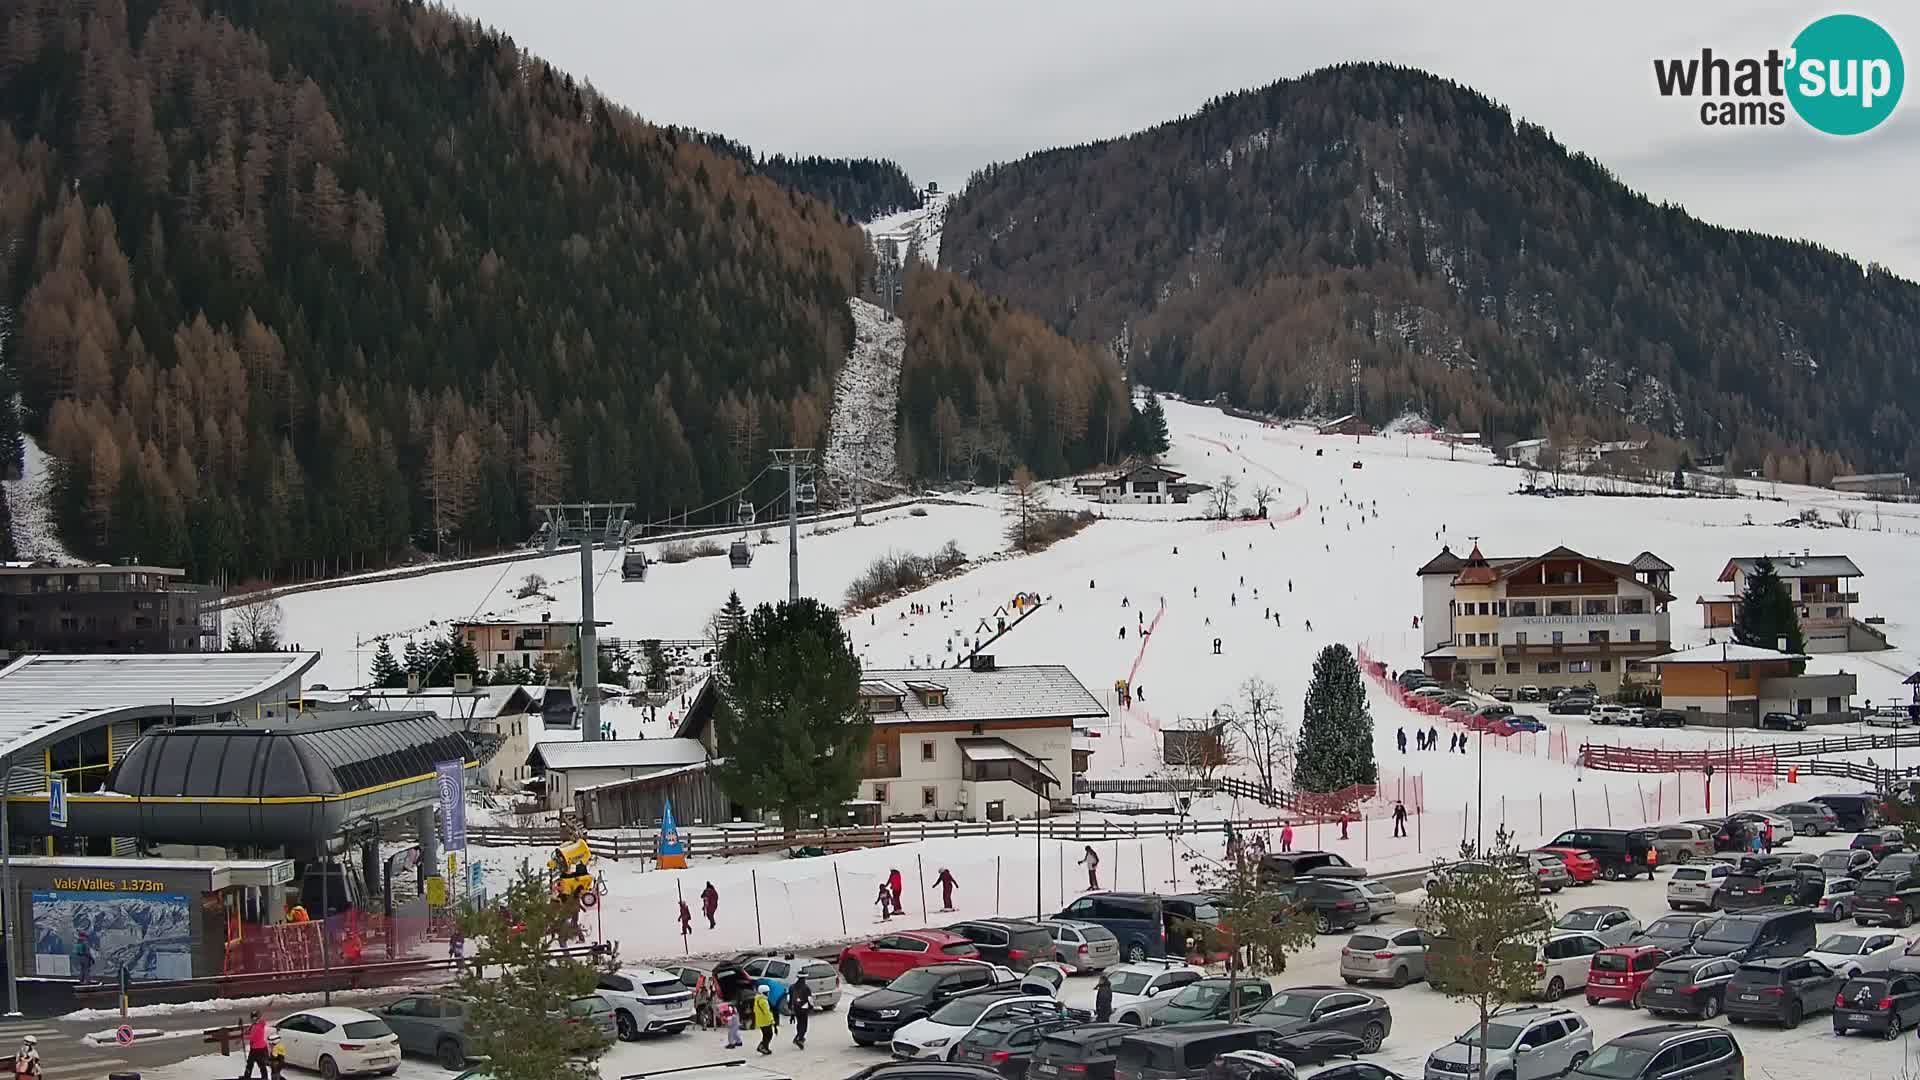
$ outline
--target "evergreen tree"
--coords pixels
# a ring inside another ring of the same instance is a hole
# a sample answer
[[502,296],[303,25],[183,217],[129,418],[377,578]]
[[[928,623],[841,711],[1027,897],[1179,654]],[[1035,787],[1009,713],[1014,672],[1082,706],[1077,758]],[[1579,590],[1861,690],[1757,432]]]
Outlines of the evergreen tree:
[[[646,668],[646,689],[650,691],[664,690],[666,686],[667,661],[658,639],[645,639],[642,644],[643,655]],[[737,592],[730,596],[729,605],[737,603]]]
[[729,638],[747,621],[747,612],[736,590],[730,592],[728,599],[719,614],[716,624],[721,633],[715,640],[724,643],[725,638]]
[[756,607],[721,646],[717,672],[719,696],[714,720],[719,760],[709,770],[728,797],[744,805],[777,809],[787,828],[800,826],[809,812],[825,816],[836,811],[857,790],[873,722],[858,705],[860,666],[835,611],[810,598]]
[[396,661],[388,642],[383,639],[379,644],[371,664],[369,679],[372,686],[382,688],[400,688],[406,685],[405,673]]
[[1373,720],[1368,710],[1365,688],[1356,660],[1344,644],[1327,645],[1317,656],[1305,698],[1294,777],[1295,786],[1304,791],[1330,792],[1358,784],[1372,784],[1378,781],[1373,749]]
[[426,677],[423,681],[426,686],[452,686],[455,675],[462,674],[473,676],[476,685],[481,684],[479,659],[474,649],[457,627],[449,627],[448,633],[431,644],[424,659],[426,664]]
[[1740,644],[1767,649],[1780,649],[1781,638],[1786,640],[1786,652],[1797,654],[1805,652],[1805,640],[1788,589],[1770,558],[1760,557],[1747,576],[1732,634],[1734,640]]
[[[409,638],[403,649],[401,666],[404,675],[419,675],[424,677],[427,669],[428,657],[414,640]],[[403,679],[402,685],[406,685]]]
[[251,651],[249,644],[237,625],[230,625],[228,629],[225,641],[225,651],[232,652],[244,652]]
[[1170,436],[1164,409],[1158,394],[1147,392],[1145,404],[1134,416],[1131,442],[1135,452],[1150,459],[1156,458],[1170,450]]

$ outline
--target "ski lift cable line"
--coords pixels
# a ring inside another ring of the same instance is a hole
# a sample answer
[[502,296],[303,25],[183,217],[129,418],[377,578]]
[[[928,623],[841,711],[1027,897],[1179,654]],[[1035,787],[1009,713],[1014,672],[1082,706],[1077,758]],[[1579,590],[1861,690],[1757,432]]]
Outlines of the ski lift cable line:
[[681,511],[677,514],[669,514],[667,518],[629,526],[628,533],[630,537],[636,529],[642,531],[654,525],[670,523],[675,515],[684,520],[688,517],[722,505],[729,502],[740,500],[750,492],[753,485],[768,473],[773,466],[765,466],[745,483],[742,487],[707,504]]

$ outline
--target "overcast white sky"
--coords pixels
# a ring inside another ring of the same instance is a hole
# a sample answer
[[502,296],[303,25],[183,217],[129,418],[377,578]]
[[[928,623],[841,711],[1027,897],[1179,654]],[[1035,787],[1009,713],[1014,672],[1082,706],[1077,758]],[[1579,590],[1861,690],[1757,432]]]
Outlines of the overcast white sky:
[[1920,8],[1879,0],[1838,8],[1773,0],[1720,4],[1622,2],[1572,5],[1482,0],[1437,4],[1268,0],[1026,0],[983,0],[941,6],[909,0],[838,0],[824,5],[736,0],[450,0],[456,9],[505,30],[523,45],[651,120],[718,131],[762,151],[893,158],[915,179],[958,187],[975,168],[1037,150],[1119,135],[1193,111],[1208,98],[1350,60],[1382,60],[1418,67],[1478,89],[1610,166],[1625,182],[1658,201],[1674,201],[1713,223],[1809,239],[1920,280],[1920,216],[1910,192],[1920,177],[1920,89],[1907,94],[1891,120],[1866,137],[1832,140],[1800,128],[1712,129],[1698,123],[1697,104],[1661,99],[1654,91],[1651,60],[1712,47],[1721,55],[1755,55],[1787,44],[1808,21],[1840,9],[1875,18],[1920,62]]

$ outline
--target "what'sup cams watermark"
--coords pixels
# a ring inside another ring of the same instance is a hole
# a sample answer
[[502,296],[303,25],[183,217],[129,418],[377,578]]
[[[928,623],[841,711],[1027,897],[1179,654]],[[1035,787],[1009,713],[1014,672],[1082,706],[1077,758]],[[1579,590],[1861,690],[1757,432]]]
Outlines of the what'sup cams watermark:
[[1763,56],[1726,56],[1704,47],[1698,56],[1654,59],[1655,86],[1662,97],[1697,99],[1700,124],[1715,127],[1783,126],[1793,116],[1817,131],[1836,136],[1860,135],[1877,128],[1894,112],[1904,89],[1904,66],[1899,46],[1888,32],[1872,19],[1850,14],[1835,14],[1818,19],[1801,30],[1786,49],[1769,49]]

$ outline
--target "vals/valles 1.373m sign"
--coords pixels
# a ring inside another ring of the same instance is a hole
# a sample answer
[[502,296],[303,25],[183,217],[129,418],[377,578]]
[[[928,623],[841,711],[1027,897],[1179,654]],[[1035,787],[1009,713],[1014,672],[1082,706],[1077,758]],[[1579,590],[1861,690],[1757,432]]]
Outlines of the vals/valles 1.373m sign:
[[1697,57],[1654,59],[1655,86],[1662,97],[1699,98],[1698,115],[1702,125],[1720,127],[1779,126],[1786,124],[1790,108],[1807,126],[1826,134],[1844,136],[1863,134],[1881,125],[1897,107],[1904,85],[1904,66],[1899,47],[1890,34],[1875,21],[1853,14],[1833,14],[1815,21],[1801,30],[1787,49],[1770,49],[1762,56],[1726,56],[1704,47]]

